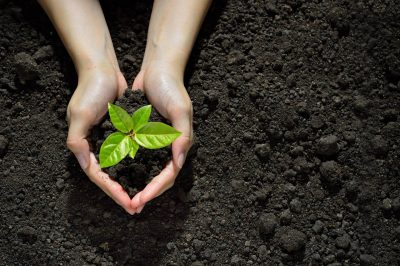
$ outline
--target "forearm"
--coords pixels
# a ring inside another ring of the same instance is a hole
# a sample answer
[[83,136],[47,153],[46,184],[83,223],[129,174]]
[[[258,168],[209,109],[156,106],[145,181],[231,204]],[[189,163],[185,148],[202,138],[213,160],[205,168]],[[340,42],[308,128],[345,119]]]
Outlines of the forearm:
[[211,3],[211,0],[155,0],[151,17],[147,40],[146,50],[142,68],[146,66],[148,63],[154,60],[160,60],[174,66],[177,72],[183,74],[194,43],[205,16]]
[[114,68],[118,68],[115,62],[117,62],[113,48],[111,38],[98,0],[40,0],[38,1],[48,15],[55,27],[66,48],[73,60],[78,73],[82,70],[98,66],[99,62],[104,62],[104,57],[108,61],[114,63]]

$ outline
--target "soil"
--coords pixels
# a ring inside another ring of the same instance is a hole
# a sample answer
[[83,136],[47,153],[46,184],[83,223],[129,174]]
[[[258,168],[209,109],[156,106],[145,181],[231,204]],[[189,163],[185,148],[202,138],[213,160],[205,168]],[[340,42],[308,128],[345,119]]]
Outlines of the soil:
[[[66,107],[76,85],[76,75],[70,59],[49,20],[35,1],[1,0],[0,5],[0,107],[0,265],[326,265],[400,265],[400,259],[400,137],[400,7],[396,1],[339,0],[215,1],[204,23],[187,69],[186,86],[193,102],[196,140],[188,161],[173,188],[147,205],[140,215],[129,216],[87,179],[65,145],[67,126],[65,119]],[[122,70],[128,79],[132,79],[140,68],[151,9],[149,1],[102,2]],[[134,193],[158,172],[171,153],[167,148],[152,152],[141,150],[139,160],[128,161],[115,171],[119,180]]]

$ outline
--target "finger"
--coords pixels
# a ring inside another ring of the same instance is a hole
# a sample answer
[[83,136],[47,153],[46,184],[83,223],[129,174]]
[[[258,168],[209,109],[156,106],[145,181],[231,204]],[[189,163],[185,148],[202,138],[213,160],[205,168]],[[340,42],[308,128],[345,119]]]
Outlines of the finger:
[[193,133],[192,128],[192,113],[181,113],[171,117],[171,121],[173,125],[173,127],[182,132],[182,135],[173,142],[172,145],[173,162],[179,169],[183,167],[188,152],[192,144],[192,137]]
[[89,132],[90,126],[81,119],[75,118],[70,120],[69,126],[69,130],[67,140],[67,145],[69,149],[73,152],[77,159],[82,169],[85,170],[89,167],[90,157],[90,149],[89,144],[86,138]]
[[134,214],[135,210],[131,206],[131,200],[129,196],[123,188],[119,183],[111,179],[110,176],[102,171],[93,153],[90,153],[90,163],[89,168],[85,172],[88,176],[92,182],[93,182],[107,194],[111,198],[118,204],[122,207],[130,214]]
[[148,202],[153,199],[157,197],[173,186],[174,182],[179,170],[170,160],[164,169],[160,173],[160,174],[153,178],[149,184],[140,192],[135,195],[131,201],[131,206],[132,208],[140,211],[144,206]]
[[144,70],[140,71],[134,80],[132,87],[133,90],[143,90],[144,88],[143,89],[144,81],[144,71],[142,71]]

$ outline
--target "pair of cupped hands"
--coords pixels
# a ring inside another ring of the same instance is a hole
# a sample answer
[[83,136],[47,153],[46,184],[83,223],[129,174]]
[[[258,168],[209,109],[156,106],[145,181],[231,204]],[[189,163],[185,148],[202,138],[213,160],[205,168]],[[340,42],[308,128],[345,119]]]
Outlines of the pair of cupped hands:
[[173,127],[182,132],[181,136],[172,143],[172,159],[167,163],[163,170],[148,183],[146,187],[131,198],[119,183],[101,169],[94,154],[90,149],[88,140],[91,128],[102,120],[107,111],[107,105],[123,94],[128,85],[121,72],[104,64],[86,70],[79,74],[78,85],[69,103],[67,110],[67,118],[69,126],[67,146],[74,154],[83,170],[90,179],[110,197],[130,214],[140,213],[147,203],[173,186],[175,180],[184,163],[192,142],[192,104],[184,85],[182,76],[171,71],[171,65],[150,65],[140,71],[134,80],[132,90],[143,90],[148,100],[159,113],[171,122]]

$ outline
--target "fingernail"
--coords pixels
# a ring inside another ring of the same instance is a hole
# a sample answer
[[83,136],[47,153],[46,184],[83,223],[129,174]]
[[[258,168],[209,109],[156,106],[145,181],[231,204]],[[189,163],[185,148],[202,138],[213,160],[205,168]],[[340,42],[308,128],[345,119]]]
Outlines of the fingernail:
[[178,167],[181,168],[183,167],[185,161],[185,157],[183,153],[181,153],[178,157]]
[[141,213],[142,209],[143,211],[144,206],[144,205],[140,207],[137,209],[137,212],[138,214]]
[[87,160],[86,160],[84,155],[81,153],[82,154],[77,154],[76,156],[79,163],[81,167],[81,168],[85,170],[88,166],[88,164]]

